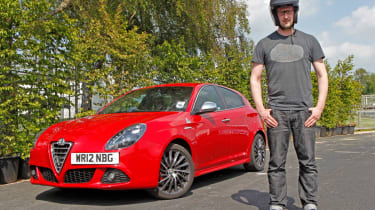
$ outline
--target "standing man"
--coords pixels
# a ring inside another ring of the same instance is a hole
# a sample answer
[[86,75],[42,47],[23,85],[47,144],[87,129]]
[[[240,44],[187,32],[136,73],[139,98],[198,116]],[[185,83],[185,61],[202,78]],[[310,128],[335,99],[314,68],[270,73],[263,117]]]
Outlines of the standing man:
[[[315,124],[319,119],[324,108],[328,90],[328,79],[325,66],[323,62],[324,54],[318,41],[312,36],[294,29],[294,25],[297,21],[299,5],[298,0],[270,0],[270,8],[272,17],[278,29],[274,32],[260,41],[256,46],[253,57],[253,66],[251,76],[251,88],[253,97],[258,113],[268,128],[267,132],[270,152],[270,158],[268,172],[270,203],[270,210],[282,210],[287,205],[286,160],[290,134],[293,134],[294,144],[299,162],[299,194],[304,210],[317,210],[317,194],[318,190],[317,175],[317,166],[315,160]],[[261,77],[264,66],[266,70],[268,81],[268,108],[266,109],[263,104],[261,90]],[[311,63],[317,75],[319,95],[317,104],[314,106],[312,94],[312,85],[310,75]]]

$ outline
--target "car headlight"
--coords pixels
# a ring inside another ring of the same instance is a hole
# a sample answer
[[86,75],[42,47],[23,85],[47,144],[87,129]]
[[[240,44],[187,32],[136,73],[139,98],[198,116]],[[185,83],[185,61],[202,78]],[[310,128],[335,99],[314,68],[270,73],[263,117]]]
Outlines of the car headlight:
[[128,147],[134,144],[142,137],[145,132],[147,127],[146,124],[141,123],[139,124],[135,124],[124,129],[112,137],[107,143],[105,147],[106,150],[113,150]]

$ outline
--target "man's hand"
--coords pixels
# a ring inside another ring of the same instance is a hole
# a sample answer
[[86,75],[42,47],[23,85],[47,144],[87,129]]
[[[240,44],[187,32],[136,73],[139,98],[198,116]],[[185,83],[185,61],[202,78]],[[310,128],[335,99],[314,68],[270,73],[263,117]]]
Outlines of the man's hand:
[[312,114],[305,122],[305,126],[308,127],[312,127],[320,118],[323,110],[320,109],[316,107],[312,107],[314,108],[309,108],[309,109],[312,113]]
[[278,122],[271,116],[271,109],[266,109],[258,114],[260,115],[260,116],[263,121],[266,125],[266,126],[270,128],[272,127],[276,127],[278,126]]

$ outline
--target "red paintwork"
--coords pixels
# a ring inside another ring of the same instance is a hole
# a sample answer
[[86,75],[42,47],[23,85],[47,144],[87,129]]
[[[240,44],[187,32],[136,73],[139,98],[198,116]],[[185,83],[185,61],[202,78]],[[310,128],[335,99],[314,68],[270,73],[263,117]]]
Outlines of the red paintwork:
[[[250,151],[253,138],[257,132],[264,134],[264,128],[256,112],[244,97],[246,106],[241,108],[214,112],[201,115],[190,115],[196,97],[200,88],[208,84],[199,84],[185,83],[181,84],[158,85],[162,86],[189,86],[194,87],[193,93],[186,112],[163,112],[141,113],[130,113],[95,115],[76,120],[68,121],[53,125],[40,136],[35,147],[31,151],[29,165],[47,168],[52,170],[59,183],[47,182],[41,175],[39,170],[37,171],[39,179],[31,178],[31,183],[36,184],[68,188],[128,189],[137,188],[152,188],[157,187],[158,181],[160,162],[164,151],[171,142],[178,139],[183,141],[189,146],[195,166],[195,177],[200,175],[250,161]],[[123,129],[135,123],[147,123],[147,130],[141,139],[130,147],[118,150],[120,154],[120,165],[70,165],[70,155],[68,155],[60,174],[56,173],[51,156],[50,150],[51,142],[63,138],[67,141],[75,142],[70,152],[106,152],[105,145],[110,138]],[[79,168],[97,168],[93,178],[90,182],[82,184],[67,184],[63,183],[66,170]],[[101,184],[101,178],[107,168],[117,168],[126,173],[130,178],[130,182],[119,184]],[[226,118],[231,118],[231,122],[226,124],[220,121]],[[193,129],[183,129],[187,126]],[[216,124],[211,124],[213,119]]]

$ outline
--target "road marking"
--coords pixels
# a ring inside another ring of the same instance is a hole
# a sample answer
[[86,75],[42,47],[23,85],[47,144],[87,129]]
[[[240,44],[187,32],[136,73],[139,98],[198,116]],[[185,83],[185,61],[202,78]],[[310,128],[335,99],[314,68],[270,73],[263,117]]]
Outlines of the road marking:
[[23,180],[18,180],[15,182],[10,183],[6,184],[1,184],[0,187],[3,186],[13,185],[16,184],[28,181],[30,181],[30,179],[21,179]]
[[324,158],[318,157],[314,158],[317,160],[322,160]]
[[347,151],[335,151],[333,152],[341,153],[354,154],[358,154],[363,152],[359,152]]
[[267,173],[263,172],[260,172],[256,173],[256,175],[267,175]]
[[357,141],[359,139],[349,138],[344,138],[341,140],[350,141]]

